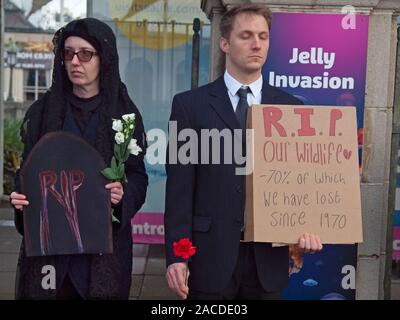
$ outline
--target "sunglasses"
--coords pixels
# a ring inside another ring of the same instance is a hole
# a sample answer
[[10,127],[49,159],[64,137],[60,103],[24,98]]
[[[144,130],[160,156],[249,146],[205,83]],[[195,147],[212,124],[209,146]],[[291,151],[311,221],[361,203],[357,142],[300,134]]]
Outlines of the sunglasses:
[[80,62],[89,62],[92,58],[95,55],[99,55],[97,54],[99,53],[88,50],[85,49],[77,51],[76,52],[70,49],[64,49],[63,56],[63,60],[65,61],[69,61],[73,60],[73,59],[76,54]]

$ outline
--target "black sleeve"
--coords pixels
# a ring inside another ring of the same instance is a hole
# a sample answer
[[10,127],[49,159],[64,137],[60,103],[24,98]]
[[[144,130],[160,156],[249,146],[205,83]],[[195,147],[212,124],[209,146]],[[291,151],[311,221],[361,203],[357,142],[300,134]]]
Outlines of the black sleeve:
[[181,130],[188,128],[193,128],[190,123],[188,115],[183,103],[180,101],[179,96],[175,96],[173,100],[170,120],[176,123],[177,132],[169,131],[169,141],[167,151],[167,157],[166,170],[167,174],[165,214],[164,218],[165,230],[166,261],[167,265],[177,262],[184,262],[182,258],[176,257],[173,253],[173,242],[185,238],[192,239],[192,214],[195,180],[195,164],[183,164],[179,162],[178,155],[178,151],[181,146],[189,141],[177,141],[177,136]]
[[[38,100],[30,106],[26,113],[20,129],[21,139],[24,145],[20,167],[21,169],[25,160],[28,156],[33,147],[38,140],[40,135],[40,131],[42,119],[42,114],[43,104],[42,100]],[[14,209],[14,220],[15,226],[18,232],[22,235],[24,235],[23,211],[21,210]],[[21,194],[20,173],[20,169],[17,169],[15,177],[15,191]]]
[[[23,237],[24,233],[24,229],[23,216],[23,211],[21,210],[19,210],[14,207],[14,223],[17,230]],[[20,174],[20,170],[19,168],[16,172],[15,179],[15,191],[19,193],[20,193],[20,180],[19,178]],[[20,165],[20,167],[21,167],[25,158],[24,153],[25,155],[25,151],[24,151]]]

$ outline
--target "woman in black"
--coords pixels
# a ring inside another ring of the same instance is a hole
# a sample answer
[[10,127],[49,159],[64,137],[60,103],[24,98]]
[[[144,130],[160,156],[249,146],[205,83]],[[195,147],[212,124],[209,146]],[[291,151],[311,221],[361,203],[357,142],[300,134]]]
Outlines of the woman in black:
[[[135,113],[135,130],[133,136],[142,151],[138,156],[131,155],[125,164],[125,172],[129,183],[112,182],[106,185],[111,195],[110,201],[114,210],[114,214],[120,222],[113,223],[113,254],[92,254],[27,257],[22,243],[16,281],[16,298],[21,299],[128,299],[131,284],[132,256],[131,218],[144,204],[148,182],[143,159],[146,147],[144,128],[140,113],[128,95],[126,87],[120,80],[116,40],[111,28],[97,19],[87,18],[71,22],[56,32],[53,40],[55,57],[52,85],[45,95],[31,106],[27,112],[21,130],[21,136],[24,143],[23,161],[27,157],[34,146],[44,134],[54,131],[68,131],[80,136],[96,148],[108,165],[113,155],[114,137],[115,133],[112,129],[112,119],[119,118],[125,114]],[[22,206],[29,205],[29,200],[19,191],[17,174],[17,189],[11,195],[11,202],[15,209],[15,222],[18,232],[24,235]],[[56,290],[46,290],[42,288],[41,282],[43,278],[42,269],[46,265],[53,265],[56,271]]]

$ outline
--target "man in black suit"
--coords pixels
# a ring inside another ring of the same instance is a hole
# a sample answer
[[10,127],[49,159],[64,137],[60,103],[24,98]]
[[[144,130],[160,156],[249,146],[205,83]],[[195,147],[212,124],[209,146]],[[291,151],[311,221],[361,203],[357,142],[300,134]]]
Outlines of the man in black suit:
[[[190,132],[196,132],[198,139],[172,141],[170,130],[169,152],[173,144],[179,148],[183,146],[191,153],[189,162],[178,158],[185,153],[179,152],[177,161],[173,161],[170,155],[167,164],[165,228],[166,258],[168,267],[166,276],[170,287],[183,298],[196,299],[278,299],[288,282],[289,259],[287,246],[273,247],[270,243],[240,242],[244,224],[245,193],[244,188],[245,176],[236,174],[235,170],[240,164],[236,161],[230,161],[233,152],[226,152],[225,146],[238,138],[232,133],[232,139],[221,139],[219,146],[204,154],[204,146],[210,146],[209,142],[204,140],[201,131],[207,129],[219,132],[244,128],[247,107],[253,104],[302,104],[300,100],[278,89],[269,86],[262,78],[261,70],[267,56],[269,45],[269,30],[271,25],[272,13],[266,5],[241,5],[231,9],[223,16],[220,27],[221,31],[220,48],[226,55],[226,70],[224,75],[208,85],[176,95],[173,100],[170,121],[176,121],[178,133],[185,129],[188,137]],[[173,243],[183,238],[189,238],[197,248],[197,252],[191,259],[189,263],[190,276],[187,283],[186,261],[173,254]],[[319,237],[311,234],[303,234],[299,240],[299,246],[307,252],[314,252],[323,249]],[[212,163],[213,156],[219,152],[219,164]],[[203,161],[210,160],[208,164]]]

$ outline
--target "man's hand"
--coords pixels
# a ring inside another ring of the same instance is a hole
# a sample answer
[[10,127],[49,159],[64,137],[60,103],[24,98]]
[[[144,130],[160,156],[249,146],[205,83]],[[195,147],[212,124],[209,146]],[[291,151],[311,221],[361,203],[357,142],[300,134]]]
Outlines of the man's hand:
[[111,200],[112,204],[116,205],[120,202],[122,198],[124,193],[123,189],[123,185],[119,182],[112,182],[114,183],[110,183],[105,186],[106,189],[110,189],[111,193]]
[[321,243],[320,237],[317,235],[306,233],[299,238],[299,248],[303,249],[305,253],[315,253],[322,250],[323,246]]
[[23,210],[23,207],[29,205],[29,202],[24,194],[20,194],[16,192],[12,192],[10,196],[11,200],[11,204],[18,210]]
[[[189,274],[186,263],[182,262],[177,262],[179,263],[174,263],[168,266],[166,276],[168,283],[170,289],[174,291],[183,299],[187,299],[188,294],[189,290],[188,286],[186,285]],[[185,278],[186,275],[186,280]]]

